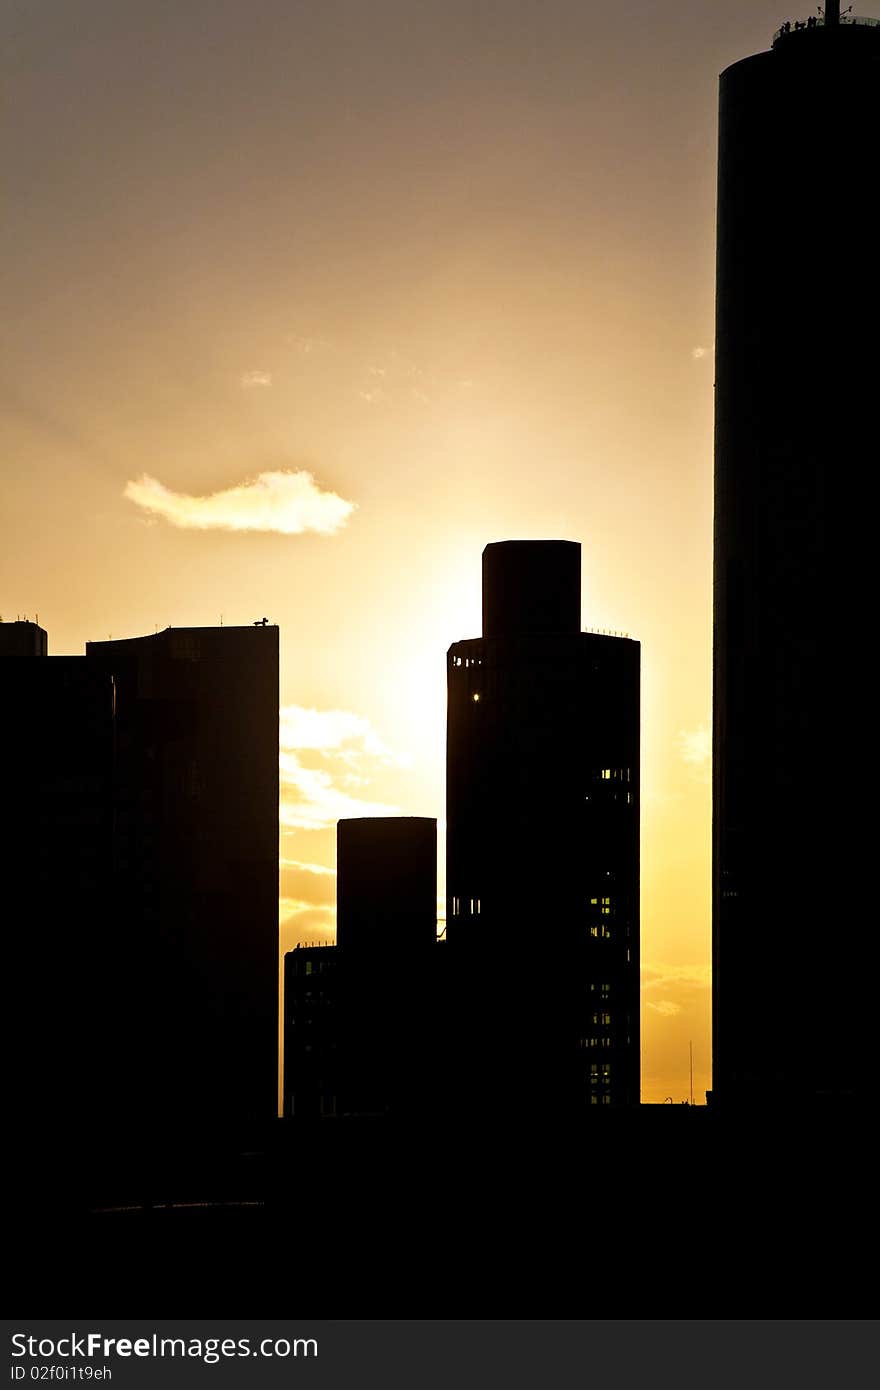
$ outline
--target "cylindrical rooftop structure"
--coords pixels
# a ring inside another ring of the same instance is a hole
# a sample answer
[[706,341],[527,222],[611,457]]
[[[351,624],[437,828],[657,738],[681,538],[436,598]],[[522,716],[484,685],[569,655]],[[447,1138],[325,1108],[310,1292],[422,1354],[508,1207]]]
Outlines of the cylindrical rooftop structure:
[[581,554],[579,543],[559,540],[520,540],[494,543],[485,546],[482,558],[482,608],[484,637],[577,633],[580,629]]

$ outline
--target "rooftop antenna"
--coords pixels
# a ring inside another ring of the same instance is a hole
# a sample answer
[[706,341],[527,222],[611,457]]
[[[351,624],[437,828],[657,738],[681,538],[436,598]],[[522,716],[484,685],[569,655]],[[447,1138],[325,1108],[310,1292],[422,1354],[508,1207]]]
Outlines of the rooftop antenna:
[[689,1064],[690,1086],[690,1097],[689,1102],[692,1107],[694,1104],[693,1074],[693,1044],[691,1040],[689,1043]]

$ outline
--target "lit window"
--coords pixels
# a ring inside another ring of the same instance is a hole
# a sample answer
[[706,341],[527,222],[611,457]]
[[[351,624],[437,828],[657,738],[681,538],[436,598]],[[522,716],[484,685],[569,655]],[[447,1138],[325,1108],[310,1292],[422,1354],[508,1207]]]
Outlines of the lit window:
[[480,694],[478,693],[474,693],[472,698],[474,703],[475,702],[479,702],[480,698]]

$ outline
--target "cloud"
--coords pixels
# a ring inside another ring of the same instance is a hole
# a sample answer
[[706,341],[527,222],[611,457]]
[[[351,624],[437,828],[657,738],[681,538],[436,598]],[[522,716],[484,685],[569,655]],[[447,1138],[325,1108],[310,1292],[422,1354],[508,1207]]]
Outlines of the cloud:
[[245,389],[249,388],[271,386],[273,379],[271,374],[267,372],[253,370],[244,373],[240,379],[240,383]]
[[334,909],[314,907],[307,903],[291,899],[282,898],[279,902],[279,923],[282,947],[285,951],[299,944],[331,944],[335,941],[336,931],[336,915]]
[[707,726],[701,723],[695,730],[680,730],[678,736],[678,744],[679,754],[683,761],[693,768],[704,773],[707,778],[711,756],[711,734]]
[[643,965],[641,969],[641,990],[646,991],[661,987],[666,992],[684,991],[689,992],[710,990],[711,984],[711,968],[707,965],[678,965],[672,966],[662,963],[651,962]]
[[322,491],[308,471],[279,470],[263,473],[237,486],[205,496],[193,496],[172,491],[146,473],[137,481],[129,481],[124,488],[124,496],[152,515],[158,515],[180,528],[270,532],[289,535],[311,532],[326,535],[334,534],[344,526],[355,509],[355,505],[334,493]]
[[704,358],[709,354],[711,350],[702,346],[694,346],[691,351],[691,357],[695,360],[700,360]]
[[327,867],[290,859],[280,859],[280,894],[282,902],[317,907],[334,906],[336,898],[336,873]]
[[280,760],[281,782],[281,824],[288,828],[314,829],[332,826],[338,819],[368,816],[389,816],[401,814],[398,807],[353,796],[343,786],[338,784],[330,770],[303,767],[294,753],[282,753]]
[[708,1006],[711,983],[711,968],[707,965],[674,965],[652,962],[641,967],[641,989],[647,1009],[661,1018],[671,1019],[685,1012],[692,1018],[698,1018]]
[[373,775],[383,767],[406,765],[384,743],[366,718],[349,711],[337,710],[323,711],[289,704],[280,711],[280,734],[281,824],[286,828],[309,830],[332,827],[338,819],[365,816],[387,816],[401,814],[398,807],[370,799],[361,794],[362,789],[368,787]]
[[312,355],[330,347],[329,341],[323,339],[295,334],[290,334],[287,339],[294,347],[297,352],[305,356]]
[[661,1000],[657,1002],[647,1001],[647,1007],[652,1009],[662,1016],[673,1017],[681,1012],[681,1005],[668,1000]]

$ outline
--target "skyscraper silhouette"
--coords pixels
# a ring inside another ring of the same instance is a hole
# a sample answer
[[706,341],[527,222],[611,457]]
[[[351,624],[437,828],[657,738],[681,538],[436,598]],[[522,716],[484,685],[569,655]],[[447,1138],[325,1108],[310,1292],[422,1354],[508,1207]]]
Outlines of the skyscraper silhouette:
[[86,657],[48,657],[42,629],[0,626],[0,712],[9,736],[0,789],[4,856],[3,889],[16,1018],[15,1113],[28,1124],[63,1124],[66,1136],[94,1141],[122,1126],[157,1133],[164,1127],[271,1121],[277,1106],[278,633],[273,627],[168,630],[150,637],[89,645]]
[[278,628],[273,626],[168,629],[153,636],[87,644],[87,664],[112,676],[115,689],[114,815],[118,925],[134,953],[127,991],[138,1026],[131,1034],[129,1054],[143,1107],[159,1120],[243,1123],[271,1119],[277,1111],[278,961]]
[[828,5],[826,22],[783,26],[770,50],[737,62],[721,76],[718,191],[714,599],[714,848],[713,852],[714,1098],[726,1105],[858,1093],[866,1021],[858,940],[863,917],[874,899],[867,882],[868,844],[858,809],[863,790],[862,736],[874,714],[845,665],[846,628],[871,585],[872,526],[863,511],[865,471],[878,447],[873,398],[878,314],[875,193],[880,99],[880,28],[875,21],[838,22],[839,6]]
[[113,844],[114,690],[112,678],[80,657],[47,657],[47,633],[33,623],[0,623],[0,721],[4,730],[0,798],[0,915],[3,921],[7,979],[6,1011],[11,1047],[7,1080],[11,1126],[21,1142],[38,1144],[42,1126],[50,1126],[75,1140],[78,1119],[88,1116],[94,1129],[109,1106],[117,1120],[124,1106],[127,1003],[117,969],[121,932],[113,911]]
[[580,632],[580,546],[567,541],[509,541],[487,546],[483,553],[483,637],[454,643],[448,654],[447,817],[447,931],[450,975],[460,992],[450,1031],[458,1040],[460,1086],[473,1088],[472,1104],[509,1110],[575,1113],[583,1106],[639,1103],[639,644],[623,637]]

